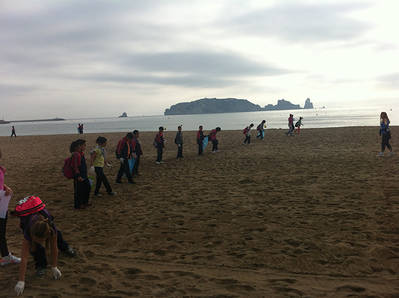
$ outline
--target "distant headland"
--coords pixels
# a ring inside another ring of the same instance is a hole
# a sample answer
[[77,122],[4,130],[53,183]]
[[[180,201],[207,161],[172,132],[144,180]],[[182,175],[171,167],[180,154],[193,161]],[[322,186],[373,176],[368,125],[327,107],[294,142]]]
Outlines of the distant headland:
[[[262,108],[261,106],[252,103],[245,99],[227,98],[223,99],[211,98],[205,98],[189,102],[184,102],[176,104],[165,110],[164,115],[175,115],[198,114],[223,113],[244,112],[262,111],[283,110],[289,110],[302,109],[299,104],[294,104],[284,99],[279,99],[276,105],[269,104]],[[313,103],[307,98],[303,109],[313,109]]]

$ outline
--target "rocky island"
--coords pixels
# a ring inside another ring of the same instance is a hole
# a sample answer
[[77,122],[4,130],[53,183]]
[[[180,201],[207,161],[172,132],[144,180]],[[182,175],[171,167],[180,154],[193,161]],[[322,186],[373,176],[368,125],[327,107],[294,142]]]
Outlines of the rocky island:
[[[302,109],[299,104],[294,104],[284,99],[279,99],[276,105],[269,104],[262,108],[261,106],[252,103],[245,99],[227,98],[223,99],[211,98],[205,98],[189,102],[184,102],[176,104],[165,110],[164,115],[176,115],[199,114],[222,113],[245,112],[261,111],[284,110],[289,110]],[[312,109],[313,105],[308,98],[305,102],[304,109]]]

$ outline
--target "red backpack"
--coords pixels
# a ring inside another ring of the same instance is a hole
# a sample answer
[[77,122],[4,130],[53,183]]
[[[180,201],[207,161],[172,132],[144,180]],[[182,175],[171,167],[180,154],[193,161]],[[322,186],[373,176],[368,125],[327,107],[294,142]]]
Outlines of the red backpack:
[[11,214],[20,217],[27,216],[31,214],[37,213],[44,209],[45,208],[45,204],[43,203],[39,197],[31,196],[29,196],[19,201],[16,206],[14,211]]
[[72,165],[72,157],[69,157],[64,160],[64,165],[62,169],[62,172],[64,176],[68,179],[73,179],[74,177],[74,173]]
[[243,130],[243,134],[246,134],[248,131],[248,127],[247,127]]

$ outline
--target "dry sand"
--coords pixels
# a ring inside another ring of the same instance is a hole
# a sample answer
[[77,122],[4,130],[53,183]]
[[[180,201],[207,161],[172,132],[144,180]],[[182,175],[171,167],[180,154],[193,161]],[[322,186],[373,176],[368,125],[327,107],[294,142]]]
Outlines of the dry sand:
[[[283,130],[268,130],[264,141],[254,140],[250,146],[242,146],[243,134],[239,131],[222,131],[219,136],[220,152],[211,155],[209,146],[204,156],[196,156],[195,132],[185,132],[184,160],[176,161],[176,146],[172,143],[176,132],[166,132],[167,145],[163,165],[156,165],[152,141],[155,133],[143,133],[141,137],[144,153],[141,168],[142,176],[136,179],[138,185],[114,185],[118,164],[113,153],[118,140],[123,134],[104,134],[109,140],[108,152],[113,165],[106,173],[117,193],[115,197],[90,198],[93,205],[89,210],[73,210],[72,181],[63,178],[60,171],[70,143],[78,135],[36,136],[19,137],[11,140],[7,137],[0,138],[3,155],[1,162],[7,169],[6,182],[16,192],[9,209],[14,208],[15,200],[31,194],[40,195],[56,218],[55,223],[79,254],[74,260],[60,255],[59,266],[63,274],[61,281],[52,281],[49,273],[45,279],[36,279],[32,258],[28,266],[25,297],[121,297],[138,296],[171,297],[296,297],[399,297],[399,219],[398,156],[376,158],[379,147],[378,127],[360,128],[316,129],[303,130],[300,136],[286,137]],[[18,266],[0,267],[0,297],[11,297],[18,278]],[[8,222],[9,249],[19,256],[22,238],[16,217]],[[89,152],[98,134],[85,134]],[[394,126],[392,144],[398,149],[399,129]]]

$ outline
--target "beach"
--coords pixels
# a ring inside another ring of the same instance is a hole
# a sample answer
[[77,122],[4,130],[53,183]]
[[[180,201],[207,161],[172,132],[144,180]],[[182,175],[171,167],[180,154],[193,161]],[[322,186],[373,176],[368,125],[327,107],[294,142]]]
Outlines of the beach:
[[[175,131],[166,131],[165,164],[155,165],[156,152],[152,144],[156,132],[143,132],[140,137],[144,153],[141,162],[141,176],[135,179],[137,184],[114,184],[119,165],[114,153],[117,142],[125,133],[86,134],[82,136],[87,142],[86,157],[100,134],[108,139],[108,155],[113,167],[104,169],[117,196],[107,196],[102,186],[103,197],[89,199],[93,206],[84,210],[73,210],[73,182],[63,177],[61,171],[64,159],[69,156],[69,145],[78,135],[25,136],[16,138],[0,137],[0,145],[3,155],[0,164],[7,168],[5,183],[15,191],[9,210],[14,208],[16,201],[32,194],[41,197],[55,217],[55,224],[63,232],[64,237],[77,252],[77,258],[69,258],[60,254],[59,267],[63,275],[60,281],[51,281],[50,270],[44,279],[35,278],[33,259],[29,259],[24,296],[29,297],[246,297],[397,297],[399,293],[399,156],[375,157],[380,150],[379,127],[352,127],[348,128],[303,129],[299,136],[287,137],[282,129],[266,130],[265,141],[256,140],[254,130],[250,146],[243,145],[244,136],[241,131],[221,131],[218,135],[220,152],[211,155],[209,144],[203,156],[197,156],[196,131],[184,131],[184,160],[176,160]],[[18,265],[0,266],[0,297],[12,297],[18,277]],[[19,257],[23,237],[17,219],[11,216],[6,227],[9,250]],[[392,127],[392,147],[399,151],[399,127]]]

